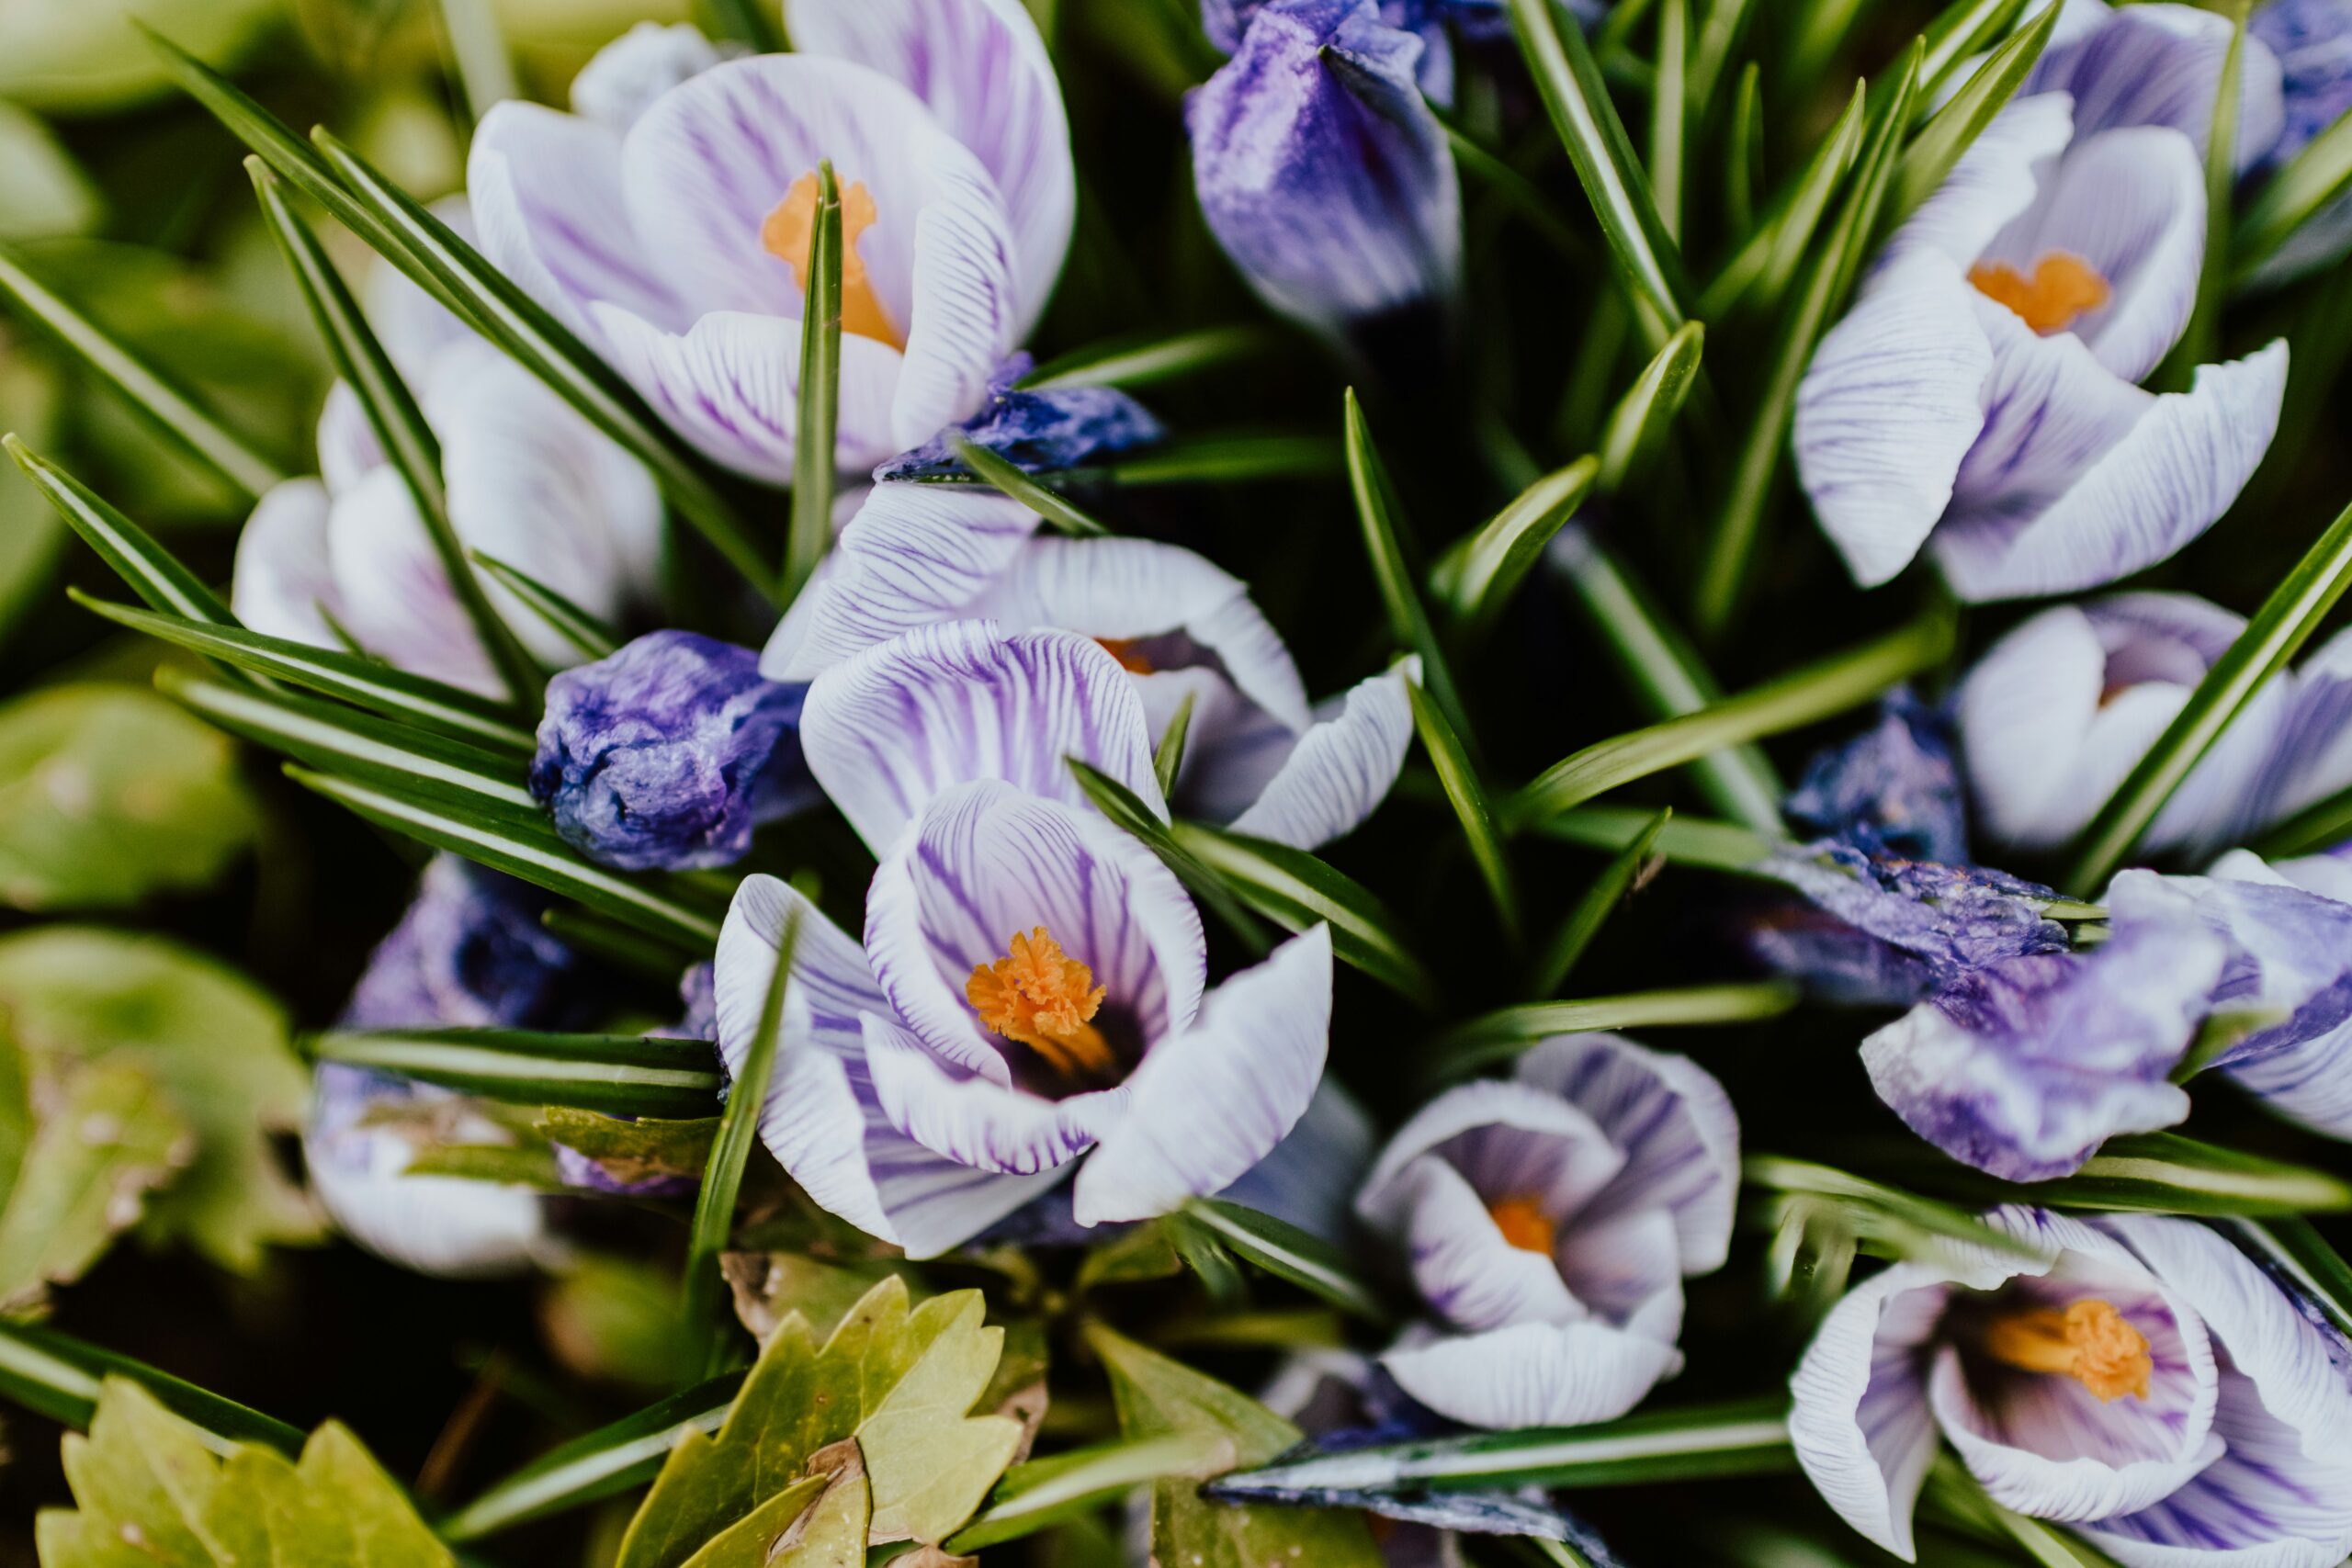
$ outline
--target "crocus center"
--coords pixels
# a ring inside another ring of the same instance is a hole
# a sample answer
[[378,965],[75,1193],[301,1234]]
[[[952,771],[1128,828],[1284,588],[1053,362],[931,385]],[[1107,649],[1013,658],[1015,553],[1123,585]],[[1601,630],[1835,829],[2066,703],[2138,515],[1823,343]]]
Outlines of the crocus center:
[[1044,925],[1011,937],[1007,956],[975,967],[966,986],[966,997],[984,1026],[1031,1049],[1065,1077],[1107,1077],[1116,1073],[1117,1060],[1103,1036],[1091,1022],[1106,998],[1106,987],[1096,986],[1089,965],[1066,954]]
[[[893,327],[875,290],[857,244],[862,234],[877,220],[877,209],[864,183],[854,181],[841,187],[842,331],[903,348],[903,341]],[[763,247],[792,267],[800,288],[807,288],[820,187],[818,175],[813,171],[799,177],[761,225]]]
[[1124,669],[1134,674],[1151,674],[1157,668],[1146,650],[1142,639],[1097,638],[1099,645],[1111,654]]
[[2022,1310],[1995,1319],[1984,1335],[1984,1348],[1992,1358],[2020,1370],[2073,1377],[2104,1403],[2128,1394],[2148,1398],[2153,1365],[2146,1338],[2112,1305],[2104,1300],[2086,1299],[2073,1302],[2063,1313],[2047,1307]]
[[2054,251],[2041,256],[2029,276],[2002,262],[1979,263],[1970,268],[1969,280],[1979,291],[2011,310],[2039,334],[2046,336],[2069,329],[2080,316],[2107,303],[2111,287],[2097,269],[2076,255]]
[[1503,1238],[1513,1247],[1549,1256],[1555,1243],[1555,1226],[1532,1197],[1515,1195],[1506,1197],[1490,1205],[1488,1213]]

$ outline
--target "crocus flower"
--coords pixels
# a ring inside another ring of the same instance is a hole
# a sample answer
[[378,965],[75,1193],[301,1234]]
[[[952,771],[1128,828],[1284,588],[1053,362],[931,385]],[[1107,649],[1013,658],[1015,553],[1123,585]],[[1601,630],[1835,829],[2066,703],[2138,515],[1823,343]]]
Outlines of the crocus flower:
[[792,0],[786,19],[798,53],[732,59],[697,56],[673,35],[629,34],[612,48],[659,58],[589,69],[592,80],[676,81],[659,94],[574,92],[575,115],[520,102],[500,103],[481,121],[468,169],[487,256],[612,364],[684,437],[718,462],[757,478],[787,481],[793,473],[801,312],[820,163],[833,164],[842,194],[844,290],[836,466],[862,470],[970,415],[983,401],[989,378],[1041,312],[1068,249],[1076,192],[1063,102],[1041,37],[1020,0]]
[[753,651],[682,630],[650,633],[602,660],[562,672],[550,681],[528,784],[565,840],[592,860],[629,870],[707,868],[729,863],[749,852],[753,828],[806,804],[814,793],[800,761],[796,730],[805,688],[763,680]]
[[1939,1262],[1900,1262],[1855,1288],[1828,1314],[1792,1380],[1792,1435],[1798,1461],[1821,1495],[1855,1530],[1905,1561],[1916,1560],[1912,1511],[1941,1438],[1994,1499],[2018,1514],[2065,1523],[2125,1568],[2334,1568],[2352,1548],[2352,1347],[2214,1231],[2190,1220],[2145,1214],[2078,1220],[2031,1209],[2005,1209],[1986,1218],[2037,1258],[1979,1247]]
[[[407,280],[379,267],[368,299],[370,321],[438,440],[449,520],[463,544],[506,563],[599,616],[616,619],[656,581],[662,546],[662,504],[646,470],[519,366],[464,329]],[[231,607],[252,630],[339,650],[349,641],[399,667],[493,696],[504,689],[454,591],[403,479],[387,460],[353,392],[339,383],[327,398],[317,437],[322,478],[282,481],[264,496],[239,537]],[[554,664],[577,657],[575,648],[501,584],[482,577],[492,604],[534,654]],[[463,209],[445,208],[442,215],[463,230]]]
[[[2352,4],[2345,0],[2270,0],[2251,11],[2247,34],[2276,56],[2281,71],[2282,116],[2279,132],[2262,156],[2256,176],[2290,162],[2352,107]],[[2339,261],[2352,246],[2352,194],[2339,193],[2309,217],[2255,270],[2254,280],[2265,284],[2279,284]]]
[[1871,855],[1961,864],[1967,861],[1966,808],[1954,760],[1949,718],[1904,686],[1883,702],[1878,724],[1857,739],[1817,753],[1782,808],[1792,826],[1807,834],[1832,837]]
[[1848,315],[1823,338],[1799,390],[1793,432],[1798,471],[1822,525],[1860,584],[1885,582],[1926,547],[1962,599],[1983,601],[2062,592],[2107,583],[2171,556],[2220,517],[2260,462],[2275,430],[2287,367],[2283,342],[2238,361],[2199,367],[2191,391],[2158,395],[2137,387],[2180,338],[2194,303],[2207,225],[2199,141],[2170,121],[2213,97],[2206,36],[2227,21],[2181,6],[2132,6],[2044,69],[2044,87],[2008,105],[1967,152],[1946,181],[1895,233]]
[[1462,257],[1460,193],[1454,162],[1418,78],[1427,50],[1422,37],[1388,24],[1375,0],[1270,0],[1251,13],[1228,62],[1186,100],[1196,191],[1209,228],[1252,288],[1273,309],[1333,339],[1364,349],[1449,308],[1459,289]]
[[1079,1224],[1148,1218],[1236,1181],[1276,1146],[1306,1111],[1323,1071],[1331,1004],[1330,936],[1318,925],[1211,989],[1200,916],[1160,861],[1089,806],[1066,761],[1082,759],[1164,814],[1139,697],[1116,660],[1091,640],[1065,632],[1005,633],[989,623],[961,622],[917,630],[832,667],[812,685],[803,715],[802,741],[811,773],[881,861],[867,897],[862,942],[841,931],[786,884],[753,875],[740,888],[719,941],[716,982],[722,1055],[739,1072],[761,1020],[787,925],[794,931],[783,1032],[761,1131],[798,1185],[829,1211],[921,1258],[953,1247],[1071,1175]]
[[964,617],[987,617],[1008,628],[1071,630],[1103,643],[1131,674],[1155,742],[1188,699],[1193,705],[1176,802],[1189,815],[1300,848],[1312,848],[1356,827],[1380,804],[1396,779],[1413,733],[1406,665],[1363,682],[1341,698],[1311,707],[1289,651],[1238,579],[1190,549],[1136,538],[1075,539],[1039,532],[1042,520],[1026,507],[995,492],[965,485],[890,482],[876,485],[840,539],[827,572],[779,626],[761,662],[773,680],[808,681],[842,659],[908,629]]
[[[1165,430],[1155,417],[1130,395],[1108,387],[1057,387],[1034,390],[1019,385],[1034,369],[1034,358],[1024,351],[1012,355],[992,376],[980,411],[954,427],[956,434],[1032,473],[1070,469],[1154,444],[1164,438]],[[969,474],[949,446],[944,432],[886,462],[874,472],[877,481]]]
[[[2076,835],[2177,716],[2205,672],[2244,629],[2245,619],[2190,594],[2130,592],[2052,609],[2029,619],[1988,651],[1968,675],[1957,700],[1968,779],[1979,817],[1995,843],[2021,848],[2055,848]],[[2242,711],[2160,812],[2142,843],[2146,850],[2217,849],[2352,783],[2352,638],[2336,637],[2307,660],[2301,670],[2276,676]]]
[[[387,1113],[433,1118],[436,1134],[450,1143],[503,1142],[505,1135],[448,1090],[356,1066],[330,1063],[319,1066],[304,1145],[312,1187],[342,1230],[371,1251],[420,1272],[457,1277],[509,1272],[546,1255],[549,1247],[539,1198],[528,1190],[460,1179],[405,1174],[415,1150],[398,1128],[382,1123]],[[413,904],[375,952],[340,1021],[345,1028],[562,1027],[580,1022],[579,1009],[594,991],[586,964],[539,926],[543,897],[519,883],[445,854],[429,863]]]
[[1684,1058],[1653,1052],[1612,1034],[1555,1036],[1523,1054],[1510,1080],[1465,1083],[1440,1096],[1402,1127],[1381,1156],[1357,1205],[1364,1220],[1403,1245],[1419,1292],[1450,1337],[1387,1351],[1382,1363],[1409,1394],[1434,1411],[1470,1425],[1498,1428],[1587,1423],[1621,1416],[1680,1365],[1681,1278],[1719,1268],[1726,1254],[1738,1179],[1737,1122],[1716,1080]]
[[[1423,94],[1436,104],[1449,105],[1454,97],[1456,81],[1455,34],[1471,42],[1485,42],[1509,37],[1510,25],[1503,0],[1378,0],[1377,16],[1385,25],[1417,37],[1424,47],[1415,73]],[[1211,44],[1229,57],[1241,50],[1250,21],[1268,6],[1268,0],[1201,0],[1201,25]],[[1598,0],[1573,0],[1570,8],[1582,20],[1595,20],[1600,9]]]

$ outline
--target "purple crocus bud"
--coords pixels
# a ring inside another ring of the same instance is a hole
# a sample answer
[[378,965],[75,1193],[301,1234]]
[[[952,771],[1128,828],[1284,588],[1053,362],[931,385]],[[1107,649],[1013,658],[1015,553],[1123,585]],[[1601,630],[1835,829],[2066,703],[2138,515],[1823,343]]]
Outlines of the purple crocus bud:
[[1470,1425],[1499,1428],[1589,1423],[1624,1414],[1658,1382],[1680,1370],[1681,1279],[1717,1269],[1726,1257],[1738,1178],[1738,1124],[1716,1080],[1682,1057],[1655,1053],[1612,1034],[1555,1036],[1521,1055],[1511,1080],[1462,1084],[1423,1108],[1390,1141],[1357,1203],[1360,1215],[1403,1246],[1420,1294],[1450,1336],[1386,1351],[1381,1361],[1404,1390],[1430,1409]]
[[[1456,65],[1452,28],[1459,28],[1465,39],[1479,42],[1509,34],[1509,24],[1500,0],[1378,0],[1377,14],[1382,23],[1418,38],[1424,47],[1415,73],[1422,93],[1432,102],[1450,106],[1455,95]],[[1229,56],[1242,49],[1250,23],[1266,7],[1269,0],[1201,0],[1202,28],[1213,45]],[[1593,0],[1582,0],[1577,8],[1582,20],[1582,7]]]
[[1871,855],[1960,865],[1968,862],[1965,807],[1960,785],[1949,718],[1904,687],[1884,700],[1877,726],[1849,742],[1817,754],[1782,809],[1793,824],[1807,835],[1837,838]]
[[1208,225],[1247,281],[1273,309],[1335,340],[1366,346],[1451,305],[1459,288],[1462,243],[1459,187],[1453,157],[1416,77],[1426,48],[1419,38],[1386,23],[1374,0],[1272,0],[1252,16],[1230,60],[1185,105],[1198,197]]
[[548,808],[560,836],[593,860],[628,870],[707,868],[729,863],[748,852],[755,825],[790,812],[809,795],[796,734],[805,689],[763,680],[753,650],[684,631],[663,630],[643,636],[602,660],[560,673],[550,681],[529,781],[534,796]]
[[[1164,438],[1165,427],[1134,398],[1114,388],[1077,387],[1024,391],[1017,385],[1035,367],[1025,351],[1011,357],[990,380],[986,402],[978,413],[955,428],[957,434],[1031,473],[1063,470],[1154,444]],[[873,474],[877,482],[967,473],[942,434],[885,463]]]
[[1793,1377],[1790,1431],[1798,1461],[1824,1498],[1858,1533],[1905,1561],[1916,1561],[1913,1509],[1939,1443],[1946,1443],[1996,1503],[2029,1517],[2064,1523],[2123,1568],[2334,1568],[2352,1548],[2352,1348],[2324,1317],[2204,1224],[2172,1216],[2124,1215],[2083,1220],[2015,1207],[1985,1216],[2027,1253],[1954,1247],[1939,1261],[1898,1262],[1854,1289],[1828,1314]]

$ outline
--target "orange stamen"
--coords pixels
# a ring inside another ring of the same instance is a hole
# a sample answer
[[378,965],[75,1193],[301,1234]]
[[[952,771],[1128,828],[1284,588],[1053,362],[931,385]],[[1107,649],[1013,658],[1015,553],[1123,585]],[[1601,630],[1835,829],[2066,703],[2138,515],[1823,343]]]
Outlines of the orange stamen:
[[2113,1305],[2100,1299],[2074,1301],[2063,1313],[2051,1309],[2030,1309],[1996,1319],[1984,1336],[1983,1348],[1994,1359],[2024,1371],[2073,1377],[2104,1403],[2128,1394],[2147,1399],[2154,1365],[2146,1339]]
[[1069,1077],[1104,1077],[1115,1072],[1117,1062],[1102,1034],[1090,1023],[1105,999],[1108,988],[1095,985],[1089,965],[1066,954],[1043,924],[1011,938],[1006,957],[975,967],[966,986],[966,997],[984,1026],[1033,1049],[1057,1071]]
[[2005,263],[1979,263],[1970,268],[1968,280],[1983,294],[2007,307],[2039,334],[2046,336],[2068,329],[2082,315],[2105,304],[2112,292],[2107,280],[2085,260],[2064,252],[2050,252],[2038,259],[2030,276]]
[[1136,674],[1153,674],[1157,668],[1145,650],[1142,639],[1096,638],[1098,644],[1113,656],[1125,670]]
[[1555,1227],[1533,1198],[1514,1195],[1503,1198],[1489,1207],[1488,1213],[1506,1242],[1515,1248],[1547,1255],[1553,1251],[1556,1236]]
[[[877,220],[877,209],[864,183],[853,181],[841,187],[842,332],[904,347],[883,308],[856,246],[861,235]],[[818,175],[813,172],[800,176],[762,223],[761,239],[763,248],[791,266],[802,289],[807,287],[819,192]]]

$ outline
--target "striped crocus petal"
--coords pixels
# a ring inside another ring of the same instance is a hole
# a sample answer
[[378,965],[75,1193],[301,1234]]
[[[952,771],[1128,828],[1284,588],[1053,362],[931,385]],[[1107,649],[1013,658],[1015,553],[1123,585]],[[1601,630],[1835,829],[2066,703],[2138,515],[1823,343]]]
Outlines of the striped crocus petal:
[[864,1016],[888,1016],[888,1007],[856,944],[789,885],[761,874],[741,883],[721,933],[713,979],[720,1052],[731,1073],[741,1073],[761,1020],[787,923],[793,928],[793,961],[783,1032],[760,1124],[762,1139],[797,1184],[826,1210],[917,1258],[935,1256],[966,1241],[1045,1191],[1062,1173],[1009,1176],[945,1159],[899,1132],[884,1113],[865,1054]]
[[2276,733],[2260,775],[2246,790],[2247,802],[2240,819],[2249,832],[2290,816],[2352,785],[2352,636],[2339,631],[2301,661],[2292,673],[2273,680],[2262,694],[2280,690],[2283,699]]
[[327,523],[327,550],[338,592],[337,623],[367,651],[396,667],[490,696],[503,695],[503,687],[454,591],[412,495],[397,469],[386,466],[372,471],[334,502]]
[[1373,0],[1271,0],[1251,19],[1232,59],[1187,100],[1197,196],[1211,231],[1249,283],[1272,307],[1317,331],[1343,339],[1375,321],[1452,301],[1460,282],[1462,241],[1459,180],[1444,136],[1415,78],[1424,46],[1417,37],[1385,24]]
[[1580,1425],[1614,1418],[1633,1408],[1656,1384],[1679,1371],[1683,1359],[1672,1343],[1595,1319],[1562,1324],[1532,1322],[1388,1350],[1380,1363],[1408,1393],[1433,1411],[1470,1426],[1497,1429]]
[[2295,1048],[2335,1030],[2352,1018],[2352,906],[2278,881],[2232,878],[2168,877],[2166,886],[2188,896],[2203,924],[2226,944],[2228,959],[2208,1004],[2214,1012],[2251,1014],[2259,1023],[2212,1061],[2215,1066],[2252,1061]]
[[[2222,68],[2234,30],[2227,17],[2184,4],[2116,6],[2075,2],[2068,8],[2065,23],[2019,91],[2022,96],[2064,92],[2073,99],[2079,135],[2086,136],[2119,127],[2168,126],[2190,140],[2201,163],[2210,135]],[[2258,163],[2278,139],[2283,123],[2279,61],[2257,37],[2249,37],[2242,55],[2239,115],[2232,147],[2240,172]]]
[[569,94],[575,113],[617,132],[625,132],[669,89],[744,51],[741,45],[714,43],[690,24],[665,25],[643,20],[602,48],[574,77]]
[[[1224,818],[1232,830],[1311,851],[1351,830],[1376,811],[1394,785],[1415,733],[1409,687],[1419,680],[1419,659],[1408,659],[1313,709],[1313,723],[1301,733],[1273,734],[1272,727],[1250,717],[1221,733],[1213,730],[1202,739],[1199,784],[1186,780],[1186,790],[1197,789],[1213,819]],[[1227,818],[1220,803],[1247,802]]]
[[343,617],[327,538],[331,502],[327,489],[315,479],[300,479],[282,481],[265,493],[238,536],[230,604],[238,620],[254,631],[319,647],[339,646],[327,617]]
[[1085,808],[1086,798],[1068,763],[1074,756],[1120,783],[1164,816],[1140,703],[1126,672],[1092,639],[1057,630],[1006,635],[991,623],[965,621],[922,628],[829,669],[810,688],[802,720],[803,749],[815,779],[876,854],[887,853],[933,797],[952,786],[981,779],[1001,779],[1040,798]]

